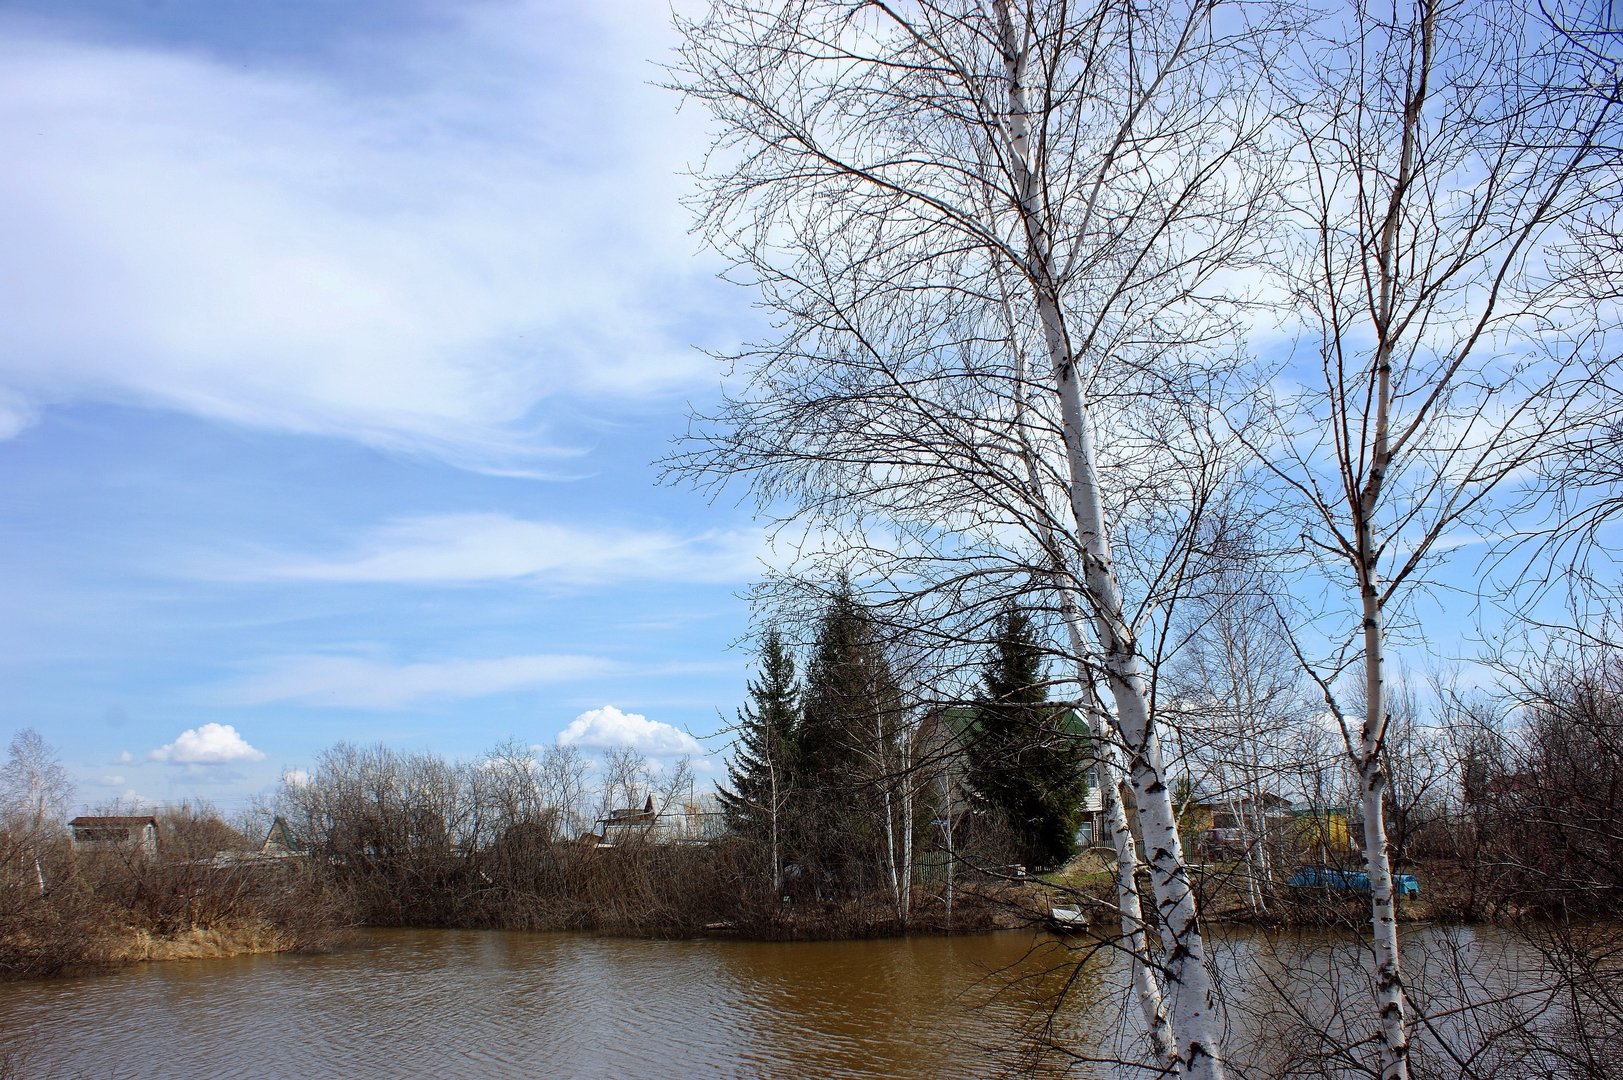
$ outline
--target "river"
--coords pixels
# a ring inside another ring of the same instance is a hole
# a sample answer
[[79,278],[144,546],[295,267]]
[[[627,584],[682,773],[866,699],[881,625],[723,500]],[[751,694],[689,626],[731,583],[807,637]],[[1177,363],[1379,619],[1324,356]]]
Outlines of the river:
[[[370,930],[341,952],[315,956],[264,956],[148,964],[80,979],[0,985],[0,1033],[22,1076],[54,1078],[377,1077],[980,1077],[1033,1065],[1019,1053],[1074,969],[1076,954],[1046,935],[1014,933],[841,942],[646,941],[513,932]],[[1227,933],[1219,941],[1220,969],[1235,1001],[1259,1001],[1258,985],[1280,983],[1291,1006],[1316,1004],[1330,1017],[1335,984],[1362,981],[1356,954],[1327,939]],[[1089,1057],[1110,1057],[1124,1044],[1119,961],[1106,949],[1084,966],[1053,1015],[1052,1040]],[[1411,941],[1416,958],[1435,951],[1456,972],[1461,949],[1481,949],[1480,934],[1430,931]],[[1050,1057],[1036,1066],[1040,1073],[1109,1076],[1107,1065]],[[1230,1037],[1248,1043],[1271,1022],[1250,1009],[1233,1009]],[[1503,967],[1503,939],[1492,939],[1495,963]]]

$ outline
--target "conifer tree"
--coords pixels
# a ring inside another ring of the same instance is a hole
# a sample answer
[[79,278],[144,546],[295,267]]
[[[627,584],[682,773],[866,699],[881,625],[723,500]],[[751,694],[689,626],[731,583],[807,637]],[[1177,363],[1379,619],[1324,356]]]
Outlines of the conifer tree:
[[[873,619],[843,581],[831,596],[821,622],[807,674],[802,717],[795,742],[795,778],[803,797],[796,814],[800,854],[812,867],[839,880],[846,891],[862,888],[868,870],[876,865],[871,855],[896,831],[887,794],[900,769],[901,694]],[[879,862],[895,863],[891,850]]]
[[1009,827],[1028,865],[1057,865],[1075,853],[1075,835],[1086,790],[1085,747],[1082,736],[1068,730],[1066,711],[1049,704],[1043,674],[1043,654],[1028,613],[1011,604],[1000,614],[984,671],[984,692],[976,703],[976,722],[967,746],[969,785],[974,795]]
[[799,721],[800,689],[796,681],[794,659],[776,629],[768,629],[762,639],[759,655],[759,678],[747,684],[751,703],[738,712],[737,735],[732,758],[727,764],[728,784],[717,789],[728,830],[764,843],[768,852],[773,892],[782,892],[782,827],[791,793],[796,731]]

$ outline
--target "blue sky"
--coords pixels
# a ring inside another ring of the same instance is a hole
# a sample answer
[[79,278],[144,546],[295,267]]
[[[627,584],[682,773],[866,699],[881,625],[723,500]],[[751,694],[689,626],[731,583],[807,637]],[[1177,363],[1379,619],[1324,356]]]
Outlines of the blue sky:
[[719,374],[700,347],[725,348],[752,332],[748,294],[718,283],[679,203],[704,144],[702,119],[651,83],[671,41],[664,3],[416,2],[409,0],[0,0],[0,332],[0,738],[33,726],[59,751],[85,805],[199,796],[233,810],[340,738],[471,757],[509,735],[544,744],[573,723],[587,743],[625,739],[658,751],[713,732],[744,696],[747,608],[737,595],[757,573],[763,542],[746,509],[657,483],[656,467],[688,409],[715,396]]

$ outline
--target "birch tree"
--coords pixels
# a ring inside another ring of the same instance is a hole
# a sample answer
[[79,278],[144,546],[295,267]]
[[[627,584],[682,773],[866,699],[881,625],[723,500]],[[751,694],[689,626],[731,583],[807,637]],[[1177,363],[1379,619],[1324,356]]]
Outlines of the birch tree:
[[838,536],[832,546],[957,617],[913,620],[916,636],[950,651],[1015,592],[1042,590],[1067,639],[1079,697],[1103,691],[1095,743],[1120,755],[1108,791],[1127,776],[1137,802],[1160,931],[1159,954],[1150,958],[1131,885],[1136,854],[1120,817],[1124,935],[1137,955],[1146,1025],[1159,1065],[1194,1075],[1221,1074],[1218,1016],[1155,723],[1142,638],[1150,595],[1176,590],[1217,461],[1210,413],[1232,332],[1231,273],[1248,265],[1266,207],[1257,80],[1267,61],[1269,8],[1255,4],[1228,16],[1203,0],[1144,10],[1117,4],[797,2],[767,5],[719,0],[705,18],[679,23],[685,40],[674,82],[715,115],[719,137],[697,200],[701,230],[782,323],[778,337],[738,357],[742,386],[678,465],[689,474],[748,478],[765,513]]
[[[73,786],[54,751],[33,728],[24,728],[12,738],[5,764],[0,767],[0,867],[10,879],[15,872],[30,870],[39,896],[44,897],[49,889],[44,868],[45,853],[53,838],[61,833],[61,823],[73,793]],[[0,910],[9,909],[10,905],[0,901]]]
[[1185,637],[1164,678],[1177,704],[1179,741],[1188,754],[1190,772],[1207,796],[1227,804],[1237,826],[1246,869],[1248,899],[1254,912],[1265,912],[1273,876],[1272,849],[1279,838],[1269,826],[1269,798],[1312,794],[1303,783],[1309,764],[1302,756],[1300,729],[1315,722],[1302,675],[1282,626],[1279,600],[1269,592],[1280,583],[1262,570],[1225,567],[1205,580],[1202,593],[1185,606],[1180,620]]
[[[1408,1017],[1388,858],[1385,799],[1390,781],[1385,752],[1391,713],[1384,673],[1391,631],[1413,611],[1407,603],[1443,554],[1485,531],[1506,490],[1566,433],[1594,423],[1610,406],[1605,384],[1617,354],[1615,265],[1607,266],[1591,227],[1613,216],[1620,184],[1617,71],[1549,24],[1537,8],[1517,3],[1479,5],[1417,0],[1388,5],[1357,3],[1333,13],[1294,71],[1299,108],[1293,122],[1303,235],[1288,281],[1304,318],[1296,423],[1258,452],[1297,500],[1293,523],[1345,604],[1326,608],[1327,622],[1298,634],[1297,646],[1342,728],[1346,753],[1357,774],[1371,892],[1378,1068],[1383,1078],[1408,1075]],[[1344,671],[1362,687],[1362,709],[1350,709],[1336,679]]]

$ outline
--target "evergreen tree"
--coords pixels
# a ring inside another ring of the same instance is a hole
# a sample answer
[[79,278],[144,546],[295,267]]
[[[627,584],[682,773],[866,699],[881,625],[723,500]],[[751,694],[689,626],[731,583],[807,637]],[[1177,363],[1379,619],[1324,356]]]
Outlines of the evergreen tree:
[[801,722],[795,738],[795,780],[802,797],[796,811],[796,839],[799,857],[813,869],[838,880],[845,891],[860,890],[884,860],[873,858],[885,835],[884,786],[900,768],[901,696],[880,637],[867,611],[853,596],[848,583],[842,582],[830,599],[821,622],[807,676]]
[[1009,827],[1028,865],[1057,865],[1075,853],[1075,835],[1086,790],[1085,741],[1073,728],[1070,712],[1048,704],[1043,674],[1043,655],[1029,615],[1012,603],[999,615],[984,671],[984,693],[976,700],[976,719],[967,744],[967,780],[972,793]]
[[759,678],[748,683],[750,703],[738,712],[737,733],[732,759],[727,763],[728,784],[718,788],[718,796],[728,828],[735,833],[764,839],[774,832],[788,799],[794,755],[795,730],[799,723],[800,689],[796,682],[794,659],[776,629],[769,629],[762,639],[759,655]]

